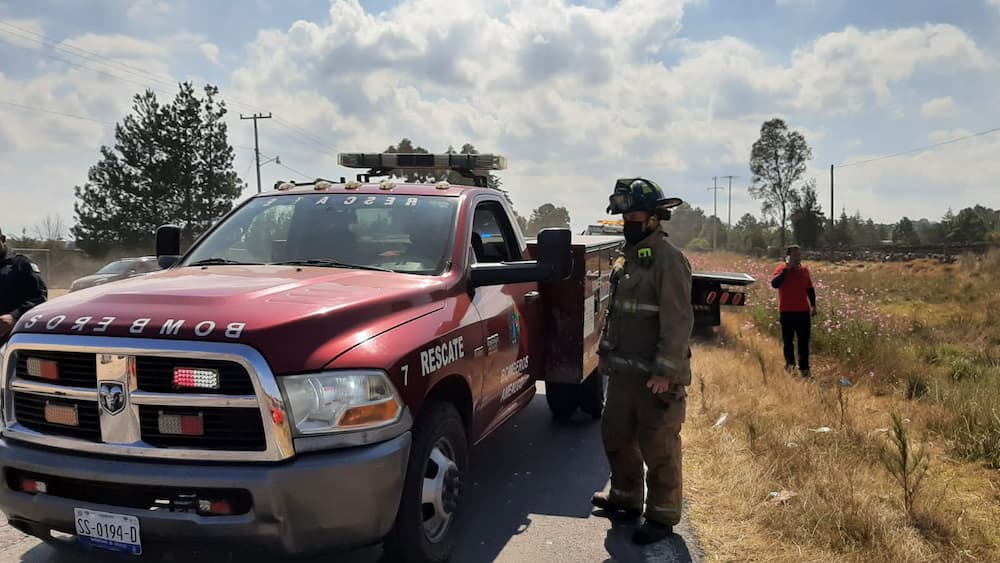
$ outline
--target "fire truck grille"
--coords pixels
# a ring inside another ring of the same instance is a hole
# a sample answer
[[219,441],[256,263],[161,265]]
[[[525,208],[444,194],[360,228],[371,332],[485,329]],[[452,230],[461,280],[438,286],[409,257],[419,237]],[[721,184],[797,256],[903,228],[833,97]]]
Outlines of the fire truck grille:
[[241,361],[142,353],[131,356],[27,348],[13,350],[6,377],[9,405],[6,409],[7,434],[43,444],[56,443],[63,447],[73,447],[66,438],[94,444],[102,452],[134,455],[159,457],[235,459],[275,459],[275,454],[269,446],[266,424],[277,425],[270,412],[282,407],[268,394],[269,411],[263,416],[255,383],[256,374]]

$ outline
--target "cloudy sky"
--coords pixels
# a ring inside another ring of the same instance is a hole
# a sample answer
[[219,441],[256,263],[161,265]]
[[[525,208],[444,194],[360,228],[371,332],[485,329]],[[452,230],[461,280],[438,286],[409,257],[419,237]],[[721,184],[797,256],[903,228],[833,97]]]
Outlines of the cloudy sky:
[[[472,141],[480,150],[505,154],[511,165],[501,176],[522,214],[547,201],[568,206],[577,229],[602,216],[615,177],[645,174],[671,192],[711,212],[713,176],[733,175],[733,218],[760,207],[747,196],[749,150],[762,121],[778,115],[806,135],[816,154],[810,172],[828,203],[830,166],[856,163],[1000,127],[1000,0],[621,0],[463,0],[220,2],[185,0],[0,0],[0,226],[15,233],[54,213],[72,223],[73,186],[82,183],[102,144],[112,143],[113,124],[128,111],[132,95],[147,86],[172,97],[179,78],[218,85],[231,111],[230,139],[237,152],[236,169],[255,193],[251,122],[238,120],[240,112],[269,111],[276,118],[261,122],[261,151],[285,165],[267,164],[262,172],[265,189],[278,179],[349,176],[336,165],[336,151],[378,151],[405,136],[433,150]],[[902,216],[938,218],[945,210],[980,203],[1000,208],[1000,132],[836,170],[837,206],[888,222]],[[727,219],[727,193],[720,192],[719,215]]]

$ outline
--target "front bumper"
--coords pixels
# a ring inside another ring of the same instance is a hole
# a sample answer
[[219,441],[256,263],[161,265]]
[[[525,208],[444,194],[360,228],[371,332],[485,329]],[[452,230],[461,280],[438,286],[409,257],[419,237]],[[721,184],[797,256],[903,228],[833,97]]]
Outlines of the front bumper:
[[[0,438],[0,467],[6,475],[0,488],[0,507],[14,526],[40,536],[51,530],[74,533],[74,507],[136,516],[139,520],[143,549],[155,551],[163,546],[204,548],[261,549],[288,554],[298,554],[363,546],[378,542],[392,527],[400,500],[411,441],[410,431],[397,437],[377,444],[327,452],[302,455],[288,462],[276,464],[190,464],[127,460],[119,458],[95,457],[25,445]],[[97,482],[126,488],[133,486],[231,490],[240,488],[249,492],[253,504],[246,514],[230,516],[200,516],[194,513],[157,511],[100,504],[45,494],[28,494],[10,488],[6,476],[11,470],[68,479]]]

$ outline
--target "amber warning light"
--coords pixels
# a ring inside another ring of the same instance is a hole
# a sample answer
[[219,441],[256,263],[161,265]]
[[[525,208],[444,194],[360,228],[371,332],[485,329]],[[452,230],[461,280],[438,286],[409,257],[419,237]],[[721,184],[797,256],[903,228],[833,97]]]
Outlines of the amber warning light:
[[29,376],[42,379],[55,380],[59,380],[59,374],[58,363],[55,361],[36,358],[27,358],[27,372]]
[[66,426],[79,426],[79,417],[76,405],[69,405],[57,404],[52,402],[46,401],[44,408],[44,417],[46,421],[52,424],[56,424]]

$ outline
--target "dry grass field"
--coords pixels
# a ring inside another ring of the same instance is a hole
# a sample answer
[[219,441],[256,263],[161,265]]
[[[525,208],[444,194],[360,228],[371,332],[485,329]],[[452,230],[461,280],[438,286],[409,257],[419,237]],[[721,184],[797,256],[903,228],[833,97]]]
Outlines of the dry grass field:
[[785,373],[777,333],[774,293],[766,282],[773,265],[722,255],[692,255],[695,268],[750,271],[760,281],[752,291],[753,303],[742,311],[727,310],[716,340],[697,345],[685,436],[685,479],[691,506],[691,522],[712,561],[1000,561],[1000,298],[994,291],[1000,271],[1000,253],[947,265],[924,262],[885,264],[810,264],[822,312],[814,323],[814,379],[809,382]]

